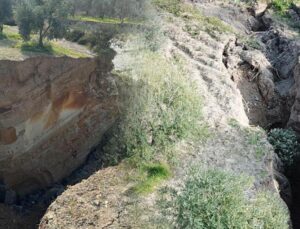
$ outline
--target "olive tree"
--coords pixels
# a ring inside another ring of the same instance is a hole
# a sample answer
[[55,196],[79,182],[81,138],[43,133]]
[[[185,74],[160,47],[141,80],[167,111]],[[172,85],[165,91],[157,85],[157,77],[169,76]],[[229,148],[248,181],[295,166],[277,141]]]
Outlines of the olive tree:
[[0,35],[3,31],[3,25],[5,22],[6,21],[11,18],[12,14],[12,5],[11,0],[0,0]]
[[80,14],[84,13],[86,15],[98,17],[107,17],[118,18],[124,21],[125,18],[135,18],[143,16],[145,13],[146,4],[150,4],[148,0],[83,0],[69,0],[70,3],[71,1],[76,12]]
[[43,42],[45,37],[50,39],[62,37],[66,29],[66,19],[68,15],[70,7],[68,5],[65,0],[24,0],[17,5],[16,12],[16,17],[19,28],[20,33],[24,40],[30,39],[31,32],[36,32],[38,35],[38,42],[39,46],[43,47]]

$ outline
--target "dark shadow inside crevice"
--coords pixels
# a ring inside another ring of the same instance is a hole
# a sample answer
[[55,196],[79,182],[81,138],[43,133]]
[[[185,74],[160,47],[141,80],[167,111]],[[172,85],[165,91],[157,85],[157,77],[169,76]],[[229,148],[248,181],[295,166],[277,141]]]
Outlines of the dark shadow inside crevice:
[[[67,177],[47,188],[33,192],[29,195],[19,197],[11,204],[7,204],[5,205],[0,202],[0,229],[4,228],[17,229],[21,228],[28,229],[35,229],[39,228],[40,221],[45,214],[50,205],[71,186],[75,185],[88,178],[97,172],[108,167],[118,165],[123,159],[128,158],[128,154],[124,153],[124,148],[117,144],[116,141],[120,134],[119,128],[122,121],[122,115],[128,107],[123,104],[130,97],[129,94],[133,92],[129,87],[138,88],[137,84],[141,82],[131,81],[126,81],[126,84],[115,74],[116,82],[116,86],[118,89],[120,99],[119,103],[119,117],[115,122],[113,126],[103,135],[98,144],[91,149],[89,154],[82,166],[77,169]],[[3,216],[3,221],[1,217],[1,211],[10,212],[7,216]],[[1,197],[1,178],[0,181],[0,201]],[[20,225],[25,225],[21,227]]]
[[[116,123],[114,127],[105,134],[99,144],[92,149],[85,163],[81,167],[74,171],[71,175],[49,187],[47,189],[39,190],[29,195],[22,197],[18,197],[16,203],[9,205],[4,205],[0,203],[0,211],[9,211],[11,219],[0,220],[0,229],[5,228],[17,229],[21,228],[28,229],[38,229],[40,221],[45,214],[48,208],[67,188],[69,186],[75,185],[83,180],[87,179],[96,172],[107,167],[117,165],[120,161],[126,157],[121,150],[114,155],[113,154],[114,160],[108,156],[103,148],[110,140],[115,132],[115,128],[118,128]],[[19,219],[15,221],[13,218]],[[22,223],[23,227],[19,227]]]
[[300,181],[300,156],[298,156],[295,160],[294,164],[292,166],[286,173],[286,175],[291,185],[292,197],[291,205],[289,206],[291,215],[291,220],[293,225],[293,229],[300,229]]

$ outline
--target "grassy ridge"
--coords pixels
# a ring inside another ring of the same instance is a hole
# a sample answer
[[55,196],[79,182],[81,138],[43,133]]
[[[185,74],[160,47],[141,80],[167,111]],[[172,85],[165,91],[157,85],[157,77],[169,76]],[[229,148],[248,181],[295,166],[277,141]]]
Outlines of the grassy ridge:
[[[162,155],[168,156],[172,149],[175,143],[182,139],[194,137],[201,139],[207,135],[207,130],[203,125],[201,118],[202,102],[197,90],[188,79],[188,73],[184,66],[184,60],[179,57],[168,60],[159,53],[148,51],[144,51],[136,55],[136,67],[120,77],[128,83],[127,87],[132,93],[130,99],[125,101],[126,107],[125,115],[120,128],[121,137],[119,136],[120,145],[124,146],[127,155],[131,158],[131,162],[136,165],[143,164],[140,162],[150,162]],[[128,78],[128,75],[134,79]]]
[[104,153],[112,161],[118,161],[118,158],[113,158],[117,151],[122,158],[126,157],[129,166],[136,171],[136,175],[132,177],[137,184],[133,189],[134,193],[145,194],[152,192],[163,180],[168,179],[171,175],[170,167],[176,163],[176,144],[183,140],[190,140],[201,141],[208,137],[208,130],[202,119],[202,100],[198,93],[197,89],[188,77],[189,73],[185,67],[187,63],[179,56],[175,56],[171,58],[167,58],[159,52],[151,51],[147,49],[134,52],[134,60],[132,65],[128,65],[127,71],[116,72],[120,77],[125,91],[121,103],[122,116],[118,127],[109,142],[104,148]]
[[[174,59],[168,59],[162,56],[157,52],[147,52],[136,56],[137,60],[135,70],[128,70],[127,75],[132,76],[137,84],[132,87],[133,95],[127,114],[121,126],[121,134],[117,136],[123,140],[121,143],[135,165],[146,163],[147,164],[167,158],[177,158],[172,152],[176,143],[196,136],[205,136],[205,129],[201,123],[201,100],[188,76],[189,72],[184,68],[185,64],[181,58],[174,55]],[[288,229],[289,214],[287,209],[280,200],[279,195],[263,190],[254,190],[254,178],[222,171],[216,168],[205,170],[199,169],[203,165],[199,164],[197,168],[190,172],[182,187],[172,188],[166,188],[162,190],[162,197],[157,204],[159,209],[163,209],[162,218],[158,220],[159,224],[158,228],[193,228],[226,229],[237,228],[250,229],[254,228],[275,229]],[[200,27],[205,28],[208,34],[215,30],[221,33],[231,32],[230,28],[219,20],[215,18],[204,17],[195,9],[189,5],[185,5],[179,0],[154,0],[155,4],[163,11],[170,13],[187,21],[196,19]],[[143,169],[144,177],[135,188],[138,193],[145,193],[153,191],[153,186],[157,186],[156,179]],[[259,132],[249,136],[249,144],[256,148],[257,159],[261,160],[262,154],[260,137]],[[160,182],[168,177],[164,172],[160,172],[157,179]]]

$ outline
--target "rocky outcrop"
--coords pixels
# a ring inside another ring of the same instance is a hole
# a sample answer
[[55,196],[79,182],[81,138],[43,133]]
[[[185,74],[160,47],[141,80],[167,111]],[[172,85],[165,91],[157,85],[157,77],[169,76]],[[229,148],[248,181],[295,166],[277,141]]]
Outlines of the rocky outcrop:
[[[274,77],[271,71],[272,68],[270,63],[265,57],[261,51],[255,50],[242,50],[242,48],[237,46],[233,48],[236,53],[239,57],[235,57],[231,54],[227,54],[228,58],[227,63],[228,68],[232,71],[235,67],[242,63],[247,64],[253,69],[255,69],[251,71],[256,73],[251,77],[250,81],[257,79],[257,84],[261,94],[265,101],[270,101],[274,96],[275,87],[274,82]],[[237,59],[238,63],[234,63]]]
[[114,122],[118,114],[117,103],[117,91],[114,81],[114,77],[109,73],[112,68],[111,60],[91,59],[73,59],[66,57],[59,58],[47,57],[35,57],[21,62],[11,61],[0,61],[0,184],[5,187],[6,192],[14,191],[19,195],[24,195],[34,190],[47,187],[68,175],[84,162],[92,147],[98,144],[102,136]]

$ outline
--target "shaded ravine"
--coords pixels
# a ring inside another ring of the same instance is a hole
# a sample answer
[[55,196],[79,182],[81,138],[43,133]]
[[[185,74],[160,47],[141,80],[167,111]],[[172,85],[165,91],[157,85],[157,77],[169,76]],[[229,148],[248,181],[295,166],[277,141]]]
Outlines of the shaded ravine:
[[[115,54],[113,50],[102,59],[98,58],[81,59],[42,57],[30,58],[22,62],[0,61],[0,78],[4,79],[0,85],[4,89],[6,84],[10,85],[9,92],[24,99],[22,110],[18,110],[13,106],[15,101],[13,96],[0,95],[1,107],[7,100],[13,104],[9,109],[0,109],[0,145],[1,151],[0,194],[0,229],[17,229],[21,228],[28,229],[38,228],[41,219],[52,201],[66,190],[68,186],[76,183],[88,177],[98,170],[109,165],[97,152],[101,149],[102,143],[106,141],[107,132],[111,130],[119,115],[117,107],[117,87],[115,83],[115,75],[111,74]],[[45,111],[44,106],[50,101],[51,112],[46,113],[49,117],[58,119],[51,124],[57,128],[48,128],[42,133],[38,125],[31,129],[27,127],[33,123],[34,118],[41,119],[40,125],[44,120],[38,112],[40,110]],[[16,127],[14,142],[2,142],[6,125],[12,125]],[[40,140],[35,146],[42,148],[32,153],[34,146],[26,148],[27,139],[33,136],[37,135],[36,139]],[[40,96],[33,96],[29,93],[20,96],[24,91],[25,83],[32,83],[33,92],[38,91]],[[32,184],[21,181],[39,181],[45,178],[45,182],[40,182],[38,186],[26,187]],[[26,120],[25,130],[20,131],[20,117]],[[55,179],[47,179],[43,172],[55,176]],[[30,114],[28,119],[32,122],[26,122],[27,116],[21,114],[28,108],[26,115]],[[4,75],[8,70],[13,76]],[[89,127],[93,122],[101,124]],[[104,125],[103,132],[97,129]],[[18,83],[19,78],[23,80],[23,84]],[[13,147],[17,144],[21,145],[21,148]],[[60,166],[66,171],[61,173]],[[36,116],[31,119],[31,113]],[[27,73],[23,68],[27,66]],[[16,172],[21,175],[14,176]],[[60,99],[54,100],[57,96]],[[13,93],[16,89],[18,93]],[[68,92],[72,90],[76,93]],[[60,93],[64,97],[59,97]],[[113,106],[117,109],[112,110]],[[28,99],[29,95],[33,97]],[[25,143],[21,144],[23,139]]]
[[12,205],[5,205],[0,203],[0,229],[20,229],[18,228],[27,229],[35,229],[39,228],[40,221],[45,214],[50,204],[68,188],[68,186],[72,186],[88,178],[97,171],[117,164],[123,159],[124,155],[116,153],[115,157],[117,161],[112,162],[102,149],[110,139],[113,128],[105,134],[98,146],[92,149],[86,162],[69,176],[57,183],[47,189],[37,191],[24,197],[18,199],[16,203]]
[[[291,48],[298,50],[300,46],[293,46],[293,40],[290,40],[269,26],[262,24],[257,37],[266,48],[264,51],[254,51],[252,47],[248,47],[237,40],[231,42],[225,47],[223,61],[225,66],[232,74],[232,79],[236,84],[243,96],[245,109],[251,125],[261,127],[268,133],[274,128],[284,129],[293,127],[289,122],[295,98],[290,94],[294,84],[294,72],[298,65],[296,51],[290,51]],[[300,229],[300,157],[294,163],[291,169],[287,171],[282,168],[277,172],[281,173],[278,181],[281,198],[286,202],[289,209],[291,218],[291,223],[294,229]],[[275,76],[273,80],[274,86],[274,95],[269,99],[264,96],[264,92],[265,88],[260,85],[259,73],[263,74],[265,72],[259,69],[262,65],[252,65],[253,62],[241,57],[246,53],[252,54],[259,61],[262,55],[265,60],[269,61],[269,66],[267,66],[271,73]],[[284,66],[284,61],[280,61],[280,56],[290,54],[288,66]],[[239,55],[241,62],[231,66],[228,63]],[[283,178],[286,182],[281,182]],[[272,43],[273,39],[277,42]]]
[[290,174],[287,176],[290,182],[291,187],[292,191],[292,195],[293,197],[292,201],[292,205],[290,206],[291,218],[293,225],[293,229],[300,229],[300,165],[300,158],[299,158],[295,161],[294,165],[290,171]]

